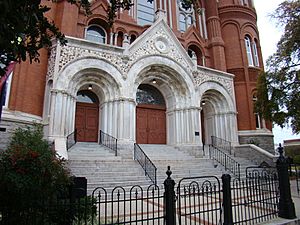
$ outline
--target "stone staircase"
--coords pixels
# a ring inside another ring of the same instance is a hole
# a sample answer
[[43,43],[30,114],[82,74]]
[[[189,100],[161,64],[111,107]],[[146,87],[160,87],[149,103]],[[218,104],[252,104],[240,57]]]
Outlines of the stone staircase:
[[98,187],[102,187],[108,190],[113,188],[117,186],[121,186],[125,188],[130,187],[134,185],[142,185],[151,184],[151,182],[145,177],[144,172],[141,167],[138,163],[131,159],[124,159],[119,156],[115,156],[115,153],[106,147],[95,143],[81,143],[79,142],[70,149],[68,153],[69,157],[68,165],[70,170],[73,175],[87,178],[88,186],[88,194],[91,194],[94,189]]
[[[90,194],[97,187],[103,187],[108,191],[117,186],[121,186],[129,190],[133,185],[139,185],[143,187],[147,187],[151,184],[150,180],[146,177],[142,168],[136,161],[127,157],[114,156],[114,152],[107,148],[96,143],[78,143],[69,150],[69,161],[68,163],[71,173],[76,176],[83,176],[87,178],[88,182],[88,193]],[[174,147],[165,145],[140,145],[143,150],[157,167],[157,184],[161,187],[163,187],[163,182],[166,178],[166,174],[167,166],[171,166],[172,176],[176,183],[181,179],[185,177],[198,176],[216,176],[220,178],[224,171],[223,167],[215,165],[212,160],[209,159],[207,154],[201,158],[191,155],[186,152]],[[241,173],[244,167],[248,166],[250,162],[240,159],[244,165],[241,169]]]

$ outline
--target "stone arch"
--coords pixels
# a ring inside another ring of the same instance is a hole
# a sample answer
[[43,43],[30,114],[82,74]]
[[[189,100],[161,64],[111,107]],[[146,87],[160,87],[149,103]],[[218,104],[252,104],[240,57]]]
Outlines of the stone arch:
[[92,85],[93,91],[97,96],[100,102],[98,113],[100,124],[100,129],[112,135],[117,136],[117,118],[112,117],[117,115],[113,111],[117,111],[117,104],[115,104],[119,99],[120,95],[120,91],[123,85],[123,81],[121,73],[112,65],[104,60],[93,57],[85,57],[74,60],[66,65],[59,73],[54,83],[54,91],[52,95],[53,101],[54,103],[52,108],[51,117],[52,119],[49,130],[50,136],[58,137],[65,137],[75,129],[76,101],[76,96],[78,91],[83,90],[87,90],[90,85]]
[[[174,61],[168,58],[159,56],[148,56],[136,62],[130,69],[128,75],[129,86],[133,87],[128,95],[135,99],[136,93],[140,84],[152,84],[154,78],[156,81],[155,87],[161,92],[165,100],[166,106],[166,122],[167,144],[187,144],[194,143],[195,140],[193,136],[194,134],[193,120],[188,118],[194,117],[193,116],[192,108],[195,108],[195,93],[193,81],[189,73]],[[134,123],[134,129],[136,129],[135,114],[133,119]],[[190,121],[187,124],[186,121]]]
[[204,144],[211,144],[211,136],[215,136],[234,143],[235,145],[238,141],[237,131],[236,110],[234,96],[220,84],[212,81],[208,81],[199,86],[199,102],[201,109],[201,119],[202,123],[201,126],[202,140]]

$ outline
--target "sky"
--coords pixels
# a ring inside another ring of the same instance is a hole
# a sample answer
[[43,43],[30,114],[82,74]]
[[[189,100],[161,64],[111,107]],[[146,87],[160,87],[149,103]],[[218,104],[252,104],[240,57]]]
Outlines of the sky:
[[[276,21],[272,20],[268,15],[273,12],[274,12],[277,7],[284,0],[254,0],[254,2],[258,18],[258,25],[260,40],[261,47],[264,61],[271,55],[276,51],[276,45],[280,38],[283,30],[276,26]],[[274,126],[273,130],[274,138],[274,142],[276,146],[279,143],[283,143],[283,140],[300,138],[300,135],[292,135],[291,129],[287,128],[282,129],[278,126]]]

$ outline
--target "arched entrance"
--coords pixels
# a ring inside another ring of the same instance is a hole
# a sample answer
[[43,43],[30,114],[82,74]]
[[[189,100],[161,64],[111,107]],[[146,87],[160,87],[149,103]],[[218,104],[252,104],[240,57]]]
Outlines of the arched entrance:
[[162,95],[157,88],[151,85],[145,84],[141,84],[138,88],[136,98],[137,104],[136,111],[136,142],[139,144],[166,144],[166,108],[164,99]]
[[77,93],[76,111],[75,118],[75,128],[77,131],[77,141],[80,142],[97,142],[98,140],[99,115],[99,101],[97,97],[92,91],[86,90],[82,90]]
[[205,91],[202,97],[201,102],[201,106],[202,110],[201,113],[201,122],[202,140],[203,144],[211,144],[212,142],[211,137],[214,136],[229,141],[234,141],[234,124],[232,112],[228,101],[224,95],[218,91],[213,89]]

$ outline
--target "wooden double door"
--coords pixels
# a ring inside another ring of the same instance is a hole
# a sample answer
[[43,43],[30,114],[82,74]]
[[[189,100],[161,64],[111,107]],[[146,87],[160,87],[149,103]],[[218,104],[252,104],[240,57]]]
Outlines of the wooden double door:
[[97,142],[98,140],[99,115],[99,108],[98,104],[92,103],[83,103],[79,102],[75,104],[77,105],[76,106],[75,127],[77,131],[77,141],[80,142]]
[[136,142],[139,144],[166,144],[166,110],[162,108],[157,107],[150,105],[148,105],[143,106],[137,106],[136,111]]

